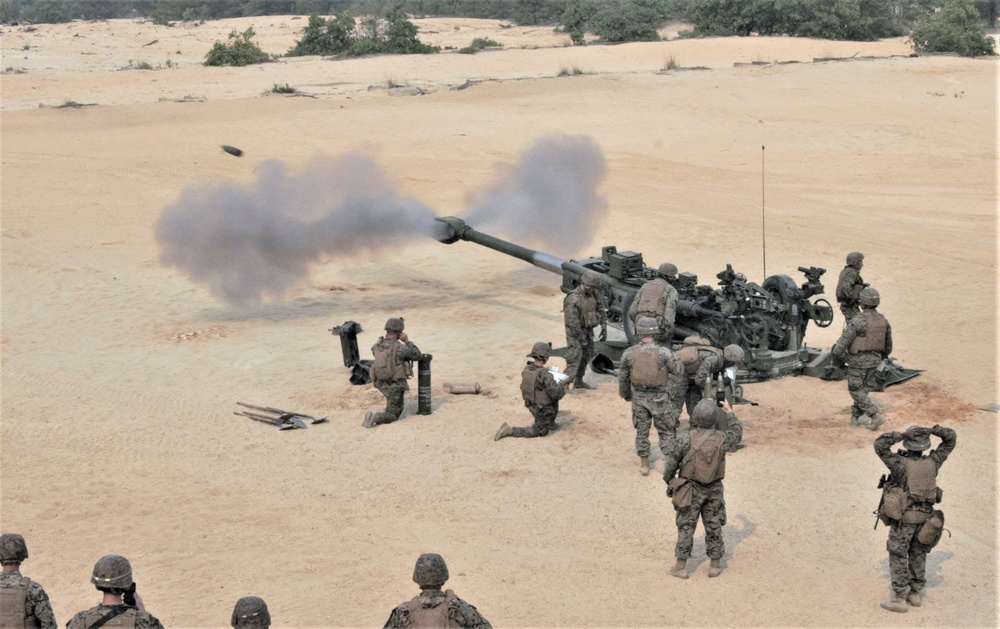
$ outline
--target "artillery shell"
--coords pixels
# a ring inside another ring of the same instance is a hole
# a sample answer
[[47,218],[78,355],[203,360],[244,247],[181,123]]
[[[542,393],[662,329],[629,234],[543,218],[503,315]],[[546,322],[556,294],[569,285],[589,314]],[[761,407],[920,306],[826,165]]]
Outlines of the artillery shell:
[[444,390],[452,394],[477,394],[481,392],[481,388],[479,384],[475,382],[447,382],[443,384]]
[[221,148],[226,152],[234,156],[239,157],[243,156],[243,152],[241,149],[228,145],[221,145]]

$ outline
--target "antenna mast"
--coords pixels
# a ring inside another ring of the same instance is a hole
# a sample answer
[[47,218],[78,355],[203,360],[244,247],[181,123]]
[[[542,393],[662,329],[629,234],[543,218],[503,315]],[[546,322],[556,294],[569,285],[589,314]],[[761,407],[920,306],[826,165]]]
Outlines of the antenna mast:
[[761,208],[762,230],[762,247],[763,269],[763,276],[767,278],[766,269],[766,241],[765,218],[765,205],[764,168],[764,156],[765,146],[761,145]]

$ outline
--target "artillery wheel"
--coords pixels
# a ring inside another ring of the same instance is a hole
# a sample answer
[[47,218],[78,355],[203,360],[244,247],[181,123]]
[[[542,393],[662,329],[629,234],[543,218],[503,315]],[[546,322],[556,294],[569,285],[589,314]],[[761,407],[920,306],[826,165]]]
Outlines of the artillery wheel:
[[[789,275],[771,275],[762,283],[762,288],[768,292],[779,302],[786,305],[797,303],[801,295],[799,287]],[[797,349],[789,346],[789,336],[785,334],[780,336],[776,335],[769,345],[770,349],[779,351]],[[808,320],[800,314],[797,321],[784,321],[788,326],[798,326],[798,338],[803,338]]]
[[824,328],[828,327],[832,324],[833,318],[833,310],[831,304],[825,299],[820,298],[813,302],[815,306],[825,306],[830,314],[830,317],[821,319],[813,317],[813,320],[818,328]]

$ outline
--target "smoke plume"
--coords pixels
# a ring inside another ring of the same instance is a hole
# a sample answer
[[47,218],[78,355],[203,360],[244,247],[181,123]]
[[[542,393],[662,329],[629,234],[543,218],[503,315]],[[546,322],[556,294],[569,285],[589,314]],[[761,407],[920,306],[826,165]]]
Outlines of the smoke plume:
[[[312,267],[330,258],[422,240],[435,232],[434,212],[420,201],[399,194],[385,171],[371,160],[354,154],[336,158],[318,156],[294,172],[279,160],[264,161],[257,168],[257,179],[249,184],[213,182],[185,187],[176,203],[165,208],[155,228],[163,265],[177,267],[195,282],[206,285],[213,294],[233,304],[255,303],[266,297],[278,297],[308,279]],[[550,249],[554,253],[571,253],[589,240],[606,203],[596,193],[606,171],[603,154],[590,138],[562,136],[544,139],[527,151],[516,165],[499,165],[492,183],[486,190],[469,196],[473,208],[467,218],[470,225],[531,246]]]
[[607,206],[606,201],[596,193],[606,174],[606,165],[602,152],[591,138],[583,136],[557,136],[540,140],[513,165],[499,164],[493,183],[485,190],[468,196],[469,204],[472,208],[464,220],[477,230],[504,236],[522,245],[541,248],[558,255],[571,255],[590,242],[597,225]]

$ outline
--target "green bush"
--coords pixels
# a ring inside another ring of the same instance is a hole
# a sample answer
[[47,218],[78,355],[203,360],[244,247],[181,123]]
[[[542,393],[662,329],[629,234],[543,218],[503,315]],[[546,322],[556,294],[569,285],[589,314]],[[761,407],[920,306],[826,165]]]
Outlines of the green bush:
[[421,54],[439,52],[439,47],[424,45],[417,37],[418,28],[408,20],[400,8],[396,7],[381,15],[366,15],[357,25],[353,16],[345,12],[326,20],[316,15],[311,16],[302,36],[288,52],[288,56],[312,55],[361,56],[377,54]]
[[481,50],[488,48],[501,48],[502,44],[490,38],[474,38],[471,44],[471,47]]
[[917,52],[953,52],[965,56],[995,55],[995,43],[992,37],[986,36],[980,21],[980,15],[973,4],[972,0],[945,0],[939,12],[930,14],[919,20],[911,35],[911,40]]
[[289,84],[287,83],[283,85],[274,84],[270,91],[273,93],[284,94],[292,94],[297,93],[297,89]]
[[789,35],[841,40],[860,40],[867,41],[904,34],[902,29],[892,13],[899,0],[693,0],[687,15],[694,23],[693,36],[710,36]]
[[672,12],[671,3],[667,0],[569,0],[561,18],[561,28],[570,35],[572,42],[576,45],[583,45],[586,32],[592,33],[605,42],[616,43],[634,41],[659,41],[658,30]]
[[264,53],[252,39],[255,33],[251,25],[242,34],[235,30],[229,33],[228,43],[216,41],[211,50],[207,53],[204,65],[209,66],[242,66],[267,62],[273,60],[272,56]]

